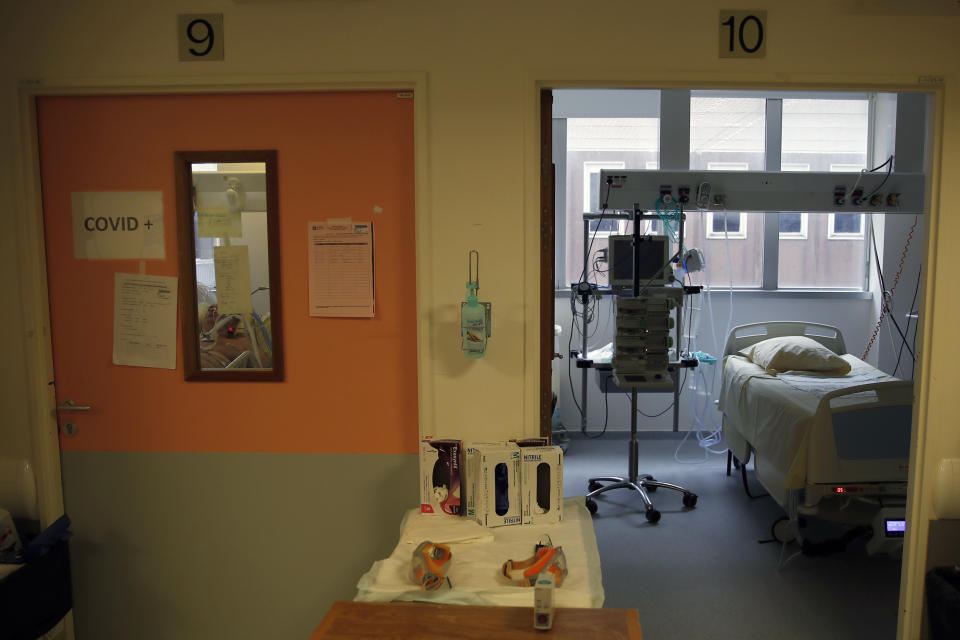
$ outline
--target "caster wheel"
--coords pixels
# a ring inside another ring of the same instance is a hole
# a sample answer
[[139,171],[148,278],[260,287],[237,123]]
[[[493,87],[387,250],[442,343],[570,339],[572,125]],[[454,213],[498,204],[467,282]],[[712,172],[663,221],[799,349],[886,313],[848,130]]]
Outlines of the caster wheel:
[[588,491],[592,492],[604,486],[600,483],[595,481],[592,481],[588,483]]
[[689,493],[683,495],[682,500],[683,506],[689,508],[693,508],[697,505],[698,496],[695,494]]
[[784,516],[775,521],[772,526],[771,531],[773,538],[777,541],[783,543],[789,543],[796,539],[796,531],[795,527],[788,517]]
[[[655,486],[646,486],[645,489],[648,493],[653,493],[657,491],[658,487],[654,485]],[[647,476],[644,480],[651,481],[656,481],[656,479],[652,476]]]
[[593,500],[588,498],[585,502],[585,506],[592,516],[597,513],[598,509],[597,503]]
[[661,519],[661,514],[658,510],[651,508],[646,511],[646,519],[652,524],[656,523]]

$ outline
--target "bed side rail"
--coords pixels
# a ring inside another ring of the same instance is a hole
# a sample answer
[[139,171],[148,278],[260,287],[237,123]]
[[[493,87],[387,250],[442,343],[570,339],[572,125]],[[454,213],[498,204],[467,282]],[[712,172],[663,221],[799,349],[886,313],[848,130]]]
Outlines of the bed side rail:
[[820,323],[801,321],[767,321],[741,325],[733,328],[727,338],[724,350],[724,356],[734,354],[741,350],[766,339],[789,336],[804,336],[815,340],[834,352],[841,355],[847,352],[842,334],[838,328]]
[[[855,386],[826,394],[821,400],[818,409],[814,437],[811,443],[817,452],[833,454],[839,461],[858,461],[899,460],[904,461],[910,456],[910,434],[913,415],[913,383],[908,380],[893,380]],[[838,403],[846,399],[851,402]],[[873,480],[889,479],[878,477]]]

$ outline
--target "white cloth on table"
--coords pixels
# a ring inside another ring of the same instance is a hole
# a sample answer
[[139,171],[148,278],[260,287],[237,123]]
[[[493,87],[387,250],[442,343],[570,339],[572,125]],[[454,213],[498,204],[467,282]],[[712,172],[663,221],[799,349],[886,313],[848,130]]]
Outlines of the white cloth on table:
[[[417,509],[409,511],[402,520],[400,541],[389,557],[377,561],[359,580],[356,601],[420,601],[466,605],[533,606],[533,588],[505,585],[498,577],[506,559],[523,560],[533,555],[535,545],[543,534],[549,534],[554,545],[563,547],[568,573],[563,585],[555,591],[554,604],[558,607],[601,607],[604,599],[600,562],[592,520],[581,497],[564,499],[564,520],[554,525],[519,525],[485,528],[470,520],[421,515]],[[419,543],[427,540],[450,545],[452,557],[448,574],[453,588],[427,592],[421,590],[410,580],[410,568],[413,551]]]

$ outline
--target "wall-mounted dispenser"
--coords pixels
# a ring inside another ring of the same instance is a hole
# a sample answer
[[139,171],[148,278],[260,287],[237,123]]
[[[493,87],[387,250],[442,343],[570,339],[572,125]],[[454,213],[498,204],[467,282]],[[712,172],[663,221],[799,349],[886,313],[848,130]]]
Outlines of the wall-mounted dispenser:
[[[464,353],[467,357],[476,359],[481,358],[485,355],[487,340],[490,336],[491,314],[491,304],[487,302],[479,302],[477,295],[479,288],[479,253],[475,250],[471,250],[468,257],[468,280],[466,284],[466,294],[465,301],[461,302],[461,346]],[[477,267],[474,273],[474,261]]]

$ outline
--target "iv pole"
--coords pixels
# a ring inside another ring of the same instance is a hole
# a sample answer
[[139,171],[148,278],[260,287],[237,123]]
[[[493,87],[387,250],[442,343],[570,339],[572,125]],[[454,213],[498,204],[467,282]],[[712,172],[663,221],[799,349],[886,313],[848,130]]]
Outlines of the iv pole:
[[[652,524],[658,523],[662,515],[653,505],[647,493],[661,487],[681,492],[683,507],[692,508],[696,506],[698,495],[680,486],[656,480],[652,475],[644,475],[641,480],[638,471],[638,388],[634,386],[630,390],[631,406],[631,435],[627,478],[609,476],[590,478],[585,503],[591,514],[595,514],[598,509],[595,497],[608,491],[620,488],[626,488],[639,493],[645,505],[645,518]],[[640,293],[640,223],[645,216],[639,208],[635,208],[633,215],[633,265],[632,294],[634,298],[639,297]],[[674,421],[676,422],[679,407],[676,403],[679,395],[679,384],[676,365],[672,370],[674,393]],[[679,357],[681,345],[681,306],[677,305],[677,353]],[[679,223],[679,247],[683,247],[683,213],[681,207]],[[584,370],[582,386],[586,399],[586,372]],[[586,421],[586,409],[584,404],[582,423]],[[584,357],[586,348],[586,337],[584,337]],[[684,366],[684,362],[677,365]]]

